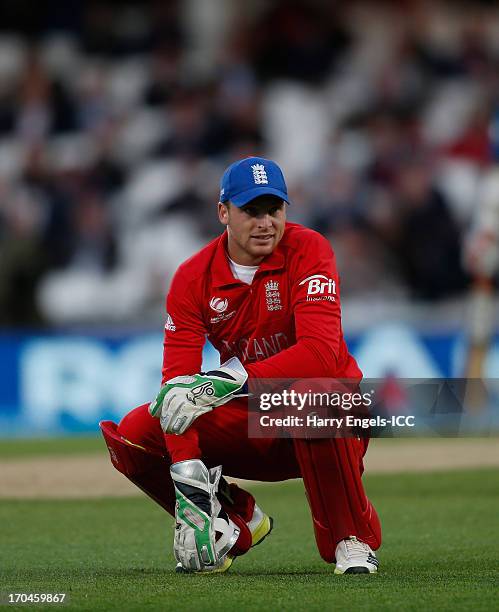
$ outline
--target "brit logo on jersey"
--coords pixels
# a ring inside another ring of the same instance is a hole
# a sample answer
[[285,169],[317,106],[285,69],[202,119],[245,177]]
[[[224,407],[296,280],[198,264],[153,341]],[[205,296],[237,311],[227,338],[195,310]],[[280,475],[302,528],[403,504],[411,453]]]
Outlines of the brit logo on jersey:
[[259,185],[262,184],[268,184],[268,178],[266,173],[265,168],[262,164],[255,164],[251,166],[253,173],[253,177],[255,184]]
[[165,325],[165,330],[174,332],[175,330],[176,332],[176,327],[170,314],[167,313],[167,317]]
[[299,283],[300,286],[307,284],[307,301],[317,301],[321,300],[336,301],[336,281],[322,274],[316,274],[308,277]]
[[282,309],[281,299],[279,289],[279,282],[277,281],[270,280],[264,285],[265,289],[265,293],[267,309],[269,311],[277,311]]
[[226,311],[228,307],[228,301],[226,298],[224,299],[217,297],[213,297],[210,301],[209,305],[210,305],[211,309],[218,313],[222,313]]

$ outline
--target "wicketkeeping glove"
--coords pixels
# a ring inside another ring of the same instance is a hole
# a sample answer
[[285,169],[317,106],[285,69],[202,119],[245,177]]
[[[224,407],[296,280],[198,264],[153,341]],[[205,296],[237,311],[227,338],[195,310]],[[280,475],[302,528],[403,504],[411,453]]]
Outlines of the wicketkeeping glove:
[[152,416],[159,418],[163,431],[167,433],[181,434],[185,432],[196,418],[218,406],[222,405],[236,396],[242,396],[247,394],[245,387],[248,376],[246,371],[237,357],[233,357],[223,364],[218,369],[190,376],[179,376],[167,381],[149,407],[149,411]]

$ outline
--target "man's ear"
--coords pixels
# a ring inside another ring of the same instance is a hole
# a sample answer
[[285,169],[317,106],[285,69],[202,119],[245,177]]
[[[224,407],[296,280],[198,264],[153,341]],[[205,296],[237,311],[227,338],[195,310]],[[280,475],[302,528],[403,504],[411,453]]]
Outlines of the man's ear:
[[229,203],[225,204],[220,202],[218,204],[218,216],[220,221],[223,225],[227,226],[229,222]]

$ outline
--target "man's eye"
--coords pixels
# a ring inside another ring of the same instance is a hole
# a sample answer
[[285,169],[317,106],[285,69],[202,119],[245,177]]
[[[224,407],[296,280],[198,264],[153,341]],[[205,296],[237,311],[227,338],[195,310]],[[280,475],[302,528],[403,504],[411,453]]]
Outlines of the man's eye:
[[246,208],[245,211],[249,216],[255,216],[257,213],[255,208]]

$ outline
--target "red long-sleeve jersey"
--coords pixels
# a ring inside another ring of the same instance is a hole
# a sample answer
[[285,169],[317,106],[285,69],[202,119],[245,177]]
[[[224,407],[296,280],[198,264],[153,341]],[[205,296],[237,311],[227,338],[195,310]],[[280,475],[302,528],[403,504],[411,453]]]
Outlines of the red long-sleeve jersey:
[[167,316],[164,345],[163,382],[175,376],[198,373],[201,368],[203,346],[207,337],[220,353],[222,362],[236,355],[244,365],[250,378],[303,378],[331,377],[360,380],[362,374],[354,358],[349,353],[342,333],[339,283],[334,254],[329,242],[316,232],[294,223],[287,223],[284,235],[273,253],[262,261],[250,286],[234,278],[227,259],[227,232],[221,235],[180,266],[173,279],[167,298]]

